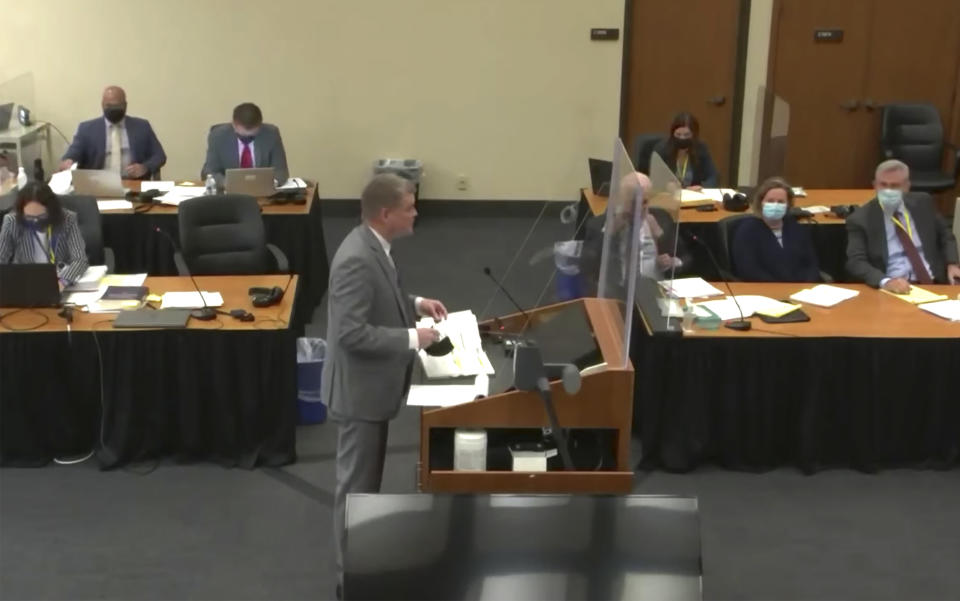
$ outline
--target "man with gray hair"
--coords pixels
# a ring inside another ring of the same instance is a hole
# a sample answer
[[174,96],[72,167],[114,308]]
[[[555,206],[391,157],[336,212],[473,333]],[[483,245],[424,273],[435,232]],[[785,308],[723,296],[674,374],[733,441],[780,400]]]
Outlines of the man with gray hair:
[[870,285],[899,294],[907,294],[912,284],[960,284],[960,261],[956,239],[944,218],[937,213],[930,194],[910,191],[909,168],[903,162],[893,159],[880,163],[875,172],[874,185],[877,196],[851,214],[846,221],[848,238],[846,267],[850,275]]
[[438,339],[437,330],[414,327],[416,315],[427,315],[438,321],[446,317],[448,311],[440,301],[407,295],[403,292],[398,267],[391,252],[392,242],[399,237],[412,235],[416,213],[413,183],[394,174],[379,174],[368,183],[361,195],[362,223],[350,232],[339,247],[331,263],[328,302],[327,350],[322,380],[322,395],[338,428],[334,514],[335,550],[338,574],[337,597],[342,591],[345,500],[348,493],[379,493],[385,457],[389,421],[397,415],[407,395],[417,350],[428,346]]

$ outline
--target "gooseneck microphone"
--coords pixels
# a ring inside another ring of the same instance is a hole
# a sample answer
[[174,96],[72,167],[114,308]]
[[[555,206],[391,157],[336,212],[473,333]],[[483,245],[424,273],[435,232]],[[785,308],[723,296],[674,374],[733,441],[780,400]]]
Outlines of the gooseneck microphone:
[[735,304],[740,315],[740,319],[731,321],[724,324],[726,328],[738,331],[747,331],[752,328],[752,324],[744,318],[743,312],[727,279],[723,277],[723,272],[710,247],[695,234],[691,232],[684,232],[684,235],[704,249],[716,269]]
[[530,318],[526,311],[521,306],[497,278],[492,273],[491,269],[486,265],[483,269],[483,273],[492,280],[500,291],[502,291],[519,312],[523,315],[525,324],[530,323]]
[[[200,309],[191,310],[191,317],[201,321],[208,321],[217,318],[217,311],[207,305],[203,294],[188,267],[187,274],[195,289],[199,294],[203,307]],[[167,239],[175,251],[179,251],[178,246],[172,237],[158,226],[154,226],[153,230]]]

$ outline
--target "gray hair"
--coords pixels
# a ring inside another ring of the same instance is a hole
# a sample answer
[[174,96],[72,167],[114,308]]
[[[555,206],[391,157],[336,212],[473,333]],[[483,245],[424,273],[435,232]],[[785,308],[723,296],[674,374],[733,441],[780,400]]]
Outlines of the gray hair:
[[390,173],[376,174],[365,187],[361,196],[361,212],[364,219],[375,218],[382,208],[393,208],[399,205],[403,197],[414,192],[413,182],[398,175]]
[[902,161],[895,159],[889,159],[880,163],[875,170],[875,180],[883,173],[895,171],[901,171],[905,173],[907,179],[909,179],[909,167]]

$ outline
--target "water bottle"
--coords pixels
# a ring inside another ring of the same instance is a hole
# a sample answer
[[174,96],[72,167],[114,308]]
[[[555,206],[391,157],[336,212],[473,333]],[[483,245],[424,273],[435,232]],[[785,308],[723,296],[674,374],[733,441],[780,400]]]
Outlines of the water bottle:
[[687,333],[692,333],[694,329],[695,314],[694,309],[689,299],[687,301],[684,305],[681,326],[682,332]]
[[217,184],[215,179],[212,173],[207,175],[205,182],[205,195],[209,195],[211,196],[217,194]]
[[23,167],[22,166],[18,168],[17,181],[17,186],[18,190],[24,188],[28,182],[27,176]]

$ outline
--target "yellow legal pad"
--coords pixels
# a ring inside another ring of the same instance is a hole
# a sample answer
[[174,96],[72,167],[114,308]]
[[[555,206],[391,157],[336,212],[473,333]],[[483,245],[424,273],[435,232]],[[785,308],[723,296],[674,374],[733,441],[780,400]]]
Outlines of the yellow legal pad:
[[913,304],[921,304],[931,302],[946,300],[947,296],[934,293],[917,286],[911,286],[910,291],[906,294],[897,294],[881,288],[882,291],[890,295]]

